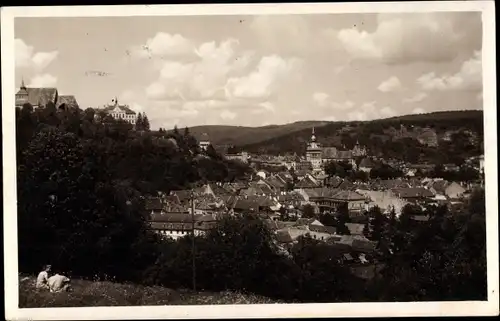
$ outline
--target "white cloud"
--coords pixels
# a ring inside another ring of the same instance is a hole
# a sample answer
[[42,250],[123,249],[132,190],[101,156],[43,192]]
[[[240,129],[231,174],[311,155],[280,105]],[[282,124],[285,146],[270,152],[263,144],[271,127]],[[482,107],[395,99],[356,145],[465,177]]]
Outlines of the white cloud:
[[328,94],[321,92],[315,92],[313,95],[313,99],[319,106],[324,107],[328,104],[329,96]]
[[413,108],[412,114],[422,114],[426,113],[425,109],[421,108],[415,108],[414,110]]
[[59,53],[58,51],[44,52],[35,52],[33,47],[26,44],[22,39],[16,38],[15,41],[15,66],[22,68],[34,68],[40,71],[44,69],[51,63],[56,59]]
[[[370,59],[380,59],[388,63],[399,63],[413,61],[441,61],[452,59],[463,48],[470,48],[471,41],[477,46],[477,40],[467,38],[468,28],[480,28],[480,16],[466,16],[462,13],[412,13],[394,14],[378,14],[377,19],[378,25],[372,33],[358,28],[342,29],[337,34],[337,38],[343,45],[345,49],[353,58]],[[464,25],[465,20],[470,23]]]
[[226,93],[226,83],[229,76],[240,73],[247,67],[251,60],[253,54],[250,52],[244,52],[240,54],[236,54],[236,46],[238,46],[238,41],[234,39],[229,39],[222,42],[218,45],[214,42],[203,43],[195,51],[197,59],[193,62],[186,63],[173,60],[164,61],[161,68],[159,79],[146,88],[146,92],[149,98],[157,100],[195,100],[218,99],[225,99]]
[[404,97],[403,102],[408,103],[415,103],[420,102],[427,98],[428,96],[428,94],[421,92],[419,93],[418,93],[414,96],[409,98],[405,98]]
[[275,105],[272,103],[268,101],[265,102],[261,103],[260,102],[259,106],[263,107],[264,110],[270,111],[274,112],[275,110]]
[[143,45],[134,47],[131,52],[139,58],[162,57],[180,56],[194,53],[194,46],[191,41],[178,34],[171,34],[162,32],[158,32],[154,37],[148,39]]
[[387,107],[382,108],[380,111],[380,115],[384,117],[392,117],[396,115],[395,111],[390,107],[387,106]]
[[348,120],[353,121],[363,121],[367,120],[367,116],[365,112],[359,111],[354,111],[349,113],[348,114]]
[[280,83],[286,80],[286,79],[297,66],[298,61],[294,59],[285,59],[276,55],[266,56],[261,59],[256,69],[246,76],[240,77],[233,77],[228,80],[226,87],[226,93],[229,97],[261,99],[269,97]]
[[451,90],[480,90],[482,86],[482,72],[481,53],[477,50],[471,58],[463,62],[460,70],[456,73],[452,75],[445,75],[439,76],[432,72],[423,75],[417,79],[417,83],[421,86],[423,90],[429,91],[436,90],[440,91]]
[[388,79],[384,81],[378,86],[378,90],[382,92],[389,92],[394,91],[400,88],[401,88],[401,83],[398,77],[393,76]]
[[347,100],[347,101],[341,103],[335,102],[334,102],[331,104],[332,108],[340,110],[347,110],[351,109],[356,105],[351,101]]
[[55,87],[58,78],[50,74],[43,74],[41,75],[37,75],[32,78],[31,77],[30,83],[26,86],[29,87],[37,88],[50,87]]
[[360,108],[351,112],[347,113],[347,119],[353,121],[357,120],[358,121],[364,121],[383,118],[389,118],[394,116],[397,114],[391,107],[387,106],[380,109],[376,107],[376,101],[372,101],[370,102],[366,102],[362,104]]
[[236,113],[227,110],[223,110],[225,111],[221,112],[220,117],[225,120],[232,120],[236,118]]

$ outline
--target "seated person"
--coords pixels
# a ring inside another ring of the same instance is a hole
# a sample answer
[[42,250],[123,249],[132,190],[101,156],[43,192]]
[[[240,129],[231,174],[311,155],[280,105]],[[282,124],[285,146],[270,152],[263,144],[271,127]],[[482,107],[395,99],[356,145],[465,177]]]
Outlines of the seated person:
[[49,276],[50,270],[51,272],[51,267],[50,265],[46,265],[42,271],[39,274],[37,278],[36,284],[36,288],[39,289],[49,289],[48,282]]
[[48,279],[48,283],[50,291],[51,292],[65,292],[70,290],[70,279],[67,277],[56,273],[56,274],[52,276]]

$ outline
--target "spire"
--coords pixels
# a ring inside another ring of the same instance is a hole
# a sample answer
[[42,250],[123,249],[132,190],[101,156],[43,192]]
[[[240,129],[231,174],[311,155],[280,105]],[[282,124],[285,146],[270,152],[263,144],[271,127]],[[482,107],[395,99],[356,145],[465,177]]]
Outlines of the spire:
[[118,100],[116,96],[115,97],[114,102],[115,100],[115,106],[119,105],[118,104]]
[[22,77],[21,87],[19,88],[23,89],[27,89],[26,88],[24,80],[24,77]]
[[316,138],[315,133],[315,129],[316,128],[312,127],[312,132],[311,141],[314,142],[315,142]]

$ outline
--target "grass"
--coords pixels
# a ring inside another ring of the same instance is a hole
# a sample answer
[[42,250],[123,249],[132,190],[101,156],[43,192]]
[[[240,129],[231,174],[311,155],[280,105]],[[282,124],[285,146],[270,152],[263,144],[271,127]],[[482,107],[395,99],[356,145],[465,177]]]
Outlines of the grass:
[[144,286],[132,284],[124,284],[102,281],[71,280],[73,292],[51,293],[47,290],[43,291],[35,288],[35,277],[31,276],[20,277],[19,290],[19,308],[55,307],[124,306],[161,305],[203,305],[226,304],[268,304],[280,302],[263,297],[230,291],[218,292],[196,292],[189,290],[175,290],[158,286]]

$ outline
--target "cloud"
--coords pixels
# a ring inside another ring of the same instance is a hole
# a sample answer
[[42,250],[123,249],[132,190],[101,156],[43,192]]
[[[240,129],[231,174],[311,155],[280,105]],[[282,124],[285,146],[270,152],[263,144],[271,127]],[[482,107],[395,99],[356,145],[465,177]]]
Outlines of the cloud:
[[59,53],[58,51],[44,52],[35,52],[33,47],[26,44],[22,39],[16,38],[15,41],[15,66],[19,68],[34,68],[40,71],[44,69],[57,58]]
[[342,29],[337,34],[337,38],[351,56],[360,59],[377,59],[389,63],[405,63],[413,61],[444,61],[452,59],[460,52],[469,48],[479,48],[481,41],[473,38],[477,33],[472,31],[481,28],[481,16],[461,13],[438,13],[428,13],[378,14],[377,19],[377,28],[373,31],[361,30],[357,28]]
[[225,120],[232,120],[236,118],[236,113],[226,110],[224,110],[220,115],[221,118]]
[[236,39],[227,39],[218,45],[214,42],[207,42],[200,45],[195,51],[195,61],[185,63],[181,61],[171,60],[164,61],[161,67],[159,79],[150,84],[146,89],[146,93],[150,99],[157,100],[191,100],[226,99],[226,86],[228,79],[231,75],[240,74],[250,64],[253,53],[247,51],[237,54],[236,49],[239,43]]
[[390,106],[386,106],[380,109],[376,107],[376,101],[372,101],[370,102],[366,102],[361,105],[358,109],[352,111],[347,114],[347,119],[351,121],[364,121],[383,118],[389,118],[398,114]]
[[388,79],[384,81],[378,86],[378,90],[382,92],[389,92],[394,91],[400,88],[401,88],[401,83],[398,77],[393,76]]
[[415,103],[420,102],[427,98],[428,96],[428,94],[421,92],[419,94],[418,92],[415,96],[408,98],[404,98],[403,101],[405,103]]
[[482,101],[483,99],[483,93],[482,91],[480,92],[476,95],[476,99],[479,101]]
[[27,87],[39,88],[48,87],[55,87],[58,78],[50,74],[43,74],[41,75],[37,75],[31,78],[30,82]]
[[313,99],[319,106],[324,107],[328,104],[329,96],[328,94],[321,92],[317,92],[313,94]]
[[348,114],[348,120],[353,121],[363,121],[367,120],[367,116],[365,112],[359,111],[354,111],[349,113]]
[[335,102],[334,102],[331,104],[332,108],[340,110],[348,110],[354,107],[356,105],[351,101],[347,100],[347,101],[341,103]]
[[416,80],[423,90],[429,91],[438,90],[436,91],[457,90],[481,90],[482,86],[482,68],[481,55],[480,51],[475,51],[473,57],[463,62],[460,70],[456,73],[452,75],[444,75],[438,76],[434,71],[423,75]]
[[413,108],[412,114],[422,114],[426,113],[425,109],[421,108],[415,108],[414,110]]
[[298,66],[298,60],[293,58],[285,59],[277,55],[268,56],[262,57],[256,69],[246,76],[238,77],[233,77],[228,80],[226,86],[226,93],[229,97],[259,99],[267,99],[281,83],[286,81],[286,79]]
[[195,53],[194,52],[194,46],[192,42],[179,34],[171,34],[163,32],[159,32],[154,36],[146,40],[145,44],[132,48],[132,52],[136,57],[140,58],[163,57],[181,56]]
[[380,110],[380,115],[384,117],[392,117],[396,115],[395,111],[390,107],[385,107]]

